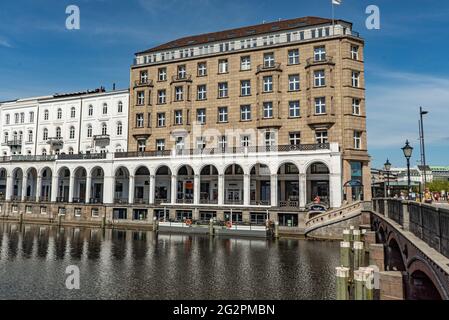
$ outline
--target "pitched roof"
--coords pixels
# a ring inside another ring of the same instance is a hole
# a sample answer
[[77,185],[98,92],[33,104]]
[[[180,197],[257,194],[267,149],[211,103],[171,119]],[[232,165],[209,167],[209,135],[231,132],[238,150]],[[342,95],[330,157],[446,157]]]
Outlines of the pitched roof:
[[184,47],[192,45],[197,45],[211,42],[235,39],[245,37],[249,37],[262,34],[269,33],[303,27],[324,24],[332,23],[332,19],[308,16],[306,17],[284,20],[239,28],[187,37],[182,38],[172,41],[163,44],[138,53],[139,54],[147,53],[165,50],[171,50],[175,48]]

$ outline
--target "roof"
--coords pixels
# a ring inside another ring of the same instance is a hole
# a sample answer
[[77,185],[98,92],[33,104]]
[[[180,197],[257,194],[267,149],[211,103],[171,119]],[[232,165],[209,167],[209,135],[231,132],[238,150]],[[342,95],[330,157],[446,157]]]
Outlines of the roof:
[[332,23],[332,19],[308,16],[306,17],[284,20],[239,28],[216,32],[186,37],[171,41],[135,54],[139,54],[155,52],[165,50],[171,50],[175,48],[183,47],[208,43],[211,42],[235,39],[240,38],[286,30],[309,26]]

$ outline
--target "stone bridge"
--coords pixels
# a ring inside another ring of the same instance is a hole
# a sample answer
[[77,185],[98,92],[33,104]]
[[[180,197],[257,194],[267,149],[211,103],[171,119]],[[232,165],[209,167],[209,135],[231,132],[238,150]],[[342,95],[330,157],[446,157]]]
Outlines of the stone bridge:
[[383,258],[383,266],[378,264],[382,271],[397,271],[402,275],[402,298],[414,300],[428,299],[435,300],[441,299],[449,300],[449,210],[415,202],[387,199],[374,199],[370,213],[371,230],[375,232],[376,243],[380,246],[380,254]]

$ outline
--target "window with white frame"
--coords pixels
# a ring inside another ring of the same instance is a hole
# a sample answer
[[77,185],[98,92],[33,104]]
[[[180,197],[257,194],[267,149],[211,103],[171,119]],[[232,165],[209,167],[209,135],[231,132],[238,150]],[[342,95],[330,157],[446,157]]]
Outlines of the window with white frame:
[[108,113],[108,105],[105,103],[104,102],[102,110],[104,116],[105,115]]
[[251,81],[249,80],[242,80],[241,83],[241,96],[247,96],[251,95]]
[[293,146],[300,145],[301,141],[301,137],[300,132],[290,132],[289,135],[289,139],[290,145],[295,145]]
[[251,139],[250,135],[241,135],[240,139],[240,143],[241,147],[249,147],[251,144]]
[[352,114],[357,116],[361,115],[361,100],[357,98],[353,98],[352,101]]
[[8,132],[4,132],[4,143],[8,143],[9,137],[9,133]]
[[197,137],[196,142],[196,148],[200,150],[201,150],[205,149],[206,145],[206,142],[204,137]]
[[24,123],[25,121],[25,113],[20,113],[20,123]]
[[240,107],[241,115],[241,121],[250,121],[251,119],[251,106],[249,105],[243,105]]
[[351,58],[354,60],[358,60],[359,58],[359,46],[357,45],[351,45],[351,49],[350,50],[351,54]]
[[174,115],[174,121],[175,125],[181,125],[183,122],[183,117],[182,110],[175,110]]
[[218,73],[222,74],[224,73],[228,73],[228,60],[226,59],[222,59],[220,60],[219,61],[219,68]]
[[175,142],[176,151],[177,150],[182,150],[184,149],[185,141],[184,137],[178,136],[180,137],[176,137]]
[[87,130],[87,137],[90,138],[91,138],[93,134],[93,130],[91,125],[88,125]]
[[142,139],[141,139],[139,140],[138,141],[138,152],[145,152],[146,150],[146,140]]
[[167,69],[165,68],[159,68],[158,71],[158,80],[161,81],[166,81],[167,79]]
[[104,123],[102,125],[102,135],[107,135],[107,125],[108,124]]
[[264,102],[263,105],[263,118],[273,118],[273,102]]
[[178,79],[186,79],[187,76],[186,65],[181,65],[177,67],[177,69]]
[[317,115],[326,114],[326,98],[324,97],[317,97],[319,98],[315,98],[315,114]]
[[156,142],[156,150],[159,151],[164,151],[165,149],[165,139],[157,139]]
[[34,112],[32,111],[30,112],[29,113],[29,122],[32,123],[34,122]]
[[71,107],[71,118],[75,118],[76,116],[76,111],[75,107]]
[[300,101],[298,100],[294,101],[289,101],[289,117],[292,118],[300,117]]
[[175,88],[175,100],[178,101],[182,101],[183,99],[183,86],[178,86],[176,87]]
[[165,127],[166,118],[165,117],[165,113],[158,113],[157,116],[157,126],[160,127]]
[[360,131],[354,131],[353,137],[354,141],[354,149],[361,149],[362,147],[362,132]]
[[158,104],[165,104],[166,102],[166,90],[164,89],[162,90],[158,90]]
[[143,128],[144,126],[144,115],[143,113],[140,113],[136,114],[136,127],[139,128]]
[[275,63],[274,53],[270,52],[271,53],[265,53],[264,56],[263,60],[265,69],[266,68],[270,68],[274,67]]
[[207,63],[205,62],[201,62],[199,63],[198,64],[198,76],[206,76],[207,74]]
[[223,150],[225,150],[227,147],[227,136],[220,136],[218,140],[218,147]]
[[140,84],[144,84],[148,83],[148,71],[146,70],[142,70],[144,71],[140,71]]
[[240,69],[243,71],[251,70],[251,57],[249,56],[242,56],[241,59],[241,65]]
[[218,110],[218,122],[222,122],[221,123],[229,121],[228,120],[228,108],[226,107],[219,107]]
[[265,146],[269,147],[277,145],[276,144],[276,134],[274,130],[267,130],[264,137],[265,139]]
[[62,119],[62,110],[60,107],[57,111],[57,119]]
[[300,78],[299,74],[292,74],[294,75],[289,75],[289,91],[299,91],[300,89]]
[[201,109],[197,109],[197,120],[198,124],[205,124],[206,122],[206,109],[202,108]]
[[288,51],[288,64],[290,65],[294,65],[299,64],[299,49],[293,49]]
[[10,114],[6,114],[6,118],[5,122],[8,126],[10,123]]
[[49,118],[49,112],[50,111],[46,110],[44,112],[44,120],[48,120]]
[[17,124],[19,123],[19,113],[15,113],[14,116],[14,123]]
[[263,78],[263,92],[272,92],[273,90],[273,77],[271,76],[266,76],[264,77]]
[[228,83],[226,82],[222,82],[218,84],[218,97],[220,98],[224,98],[228,97]]
[[75,127],[73,126],[71,126],[69,130],[69,139],[75,139]]
[[319,144],[323,144],[328,143],[328,134],[327,130],[317,130],[315,133],[316,139],[316,143]]
[[207,98],[207,86],[205,85],[201,85],[197,86],[197,99],[200,100],[206,100]]
[[122,122],[119,121],[117,124],[116,131],[117,136],[121,136],[123,133],[123,127]]
[[30,130],[28,132],[28,142],[31,143],[33,142],[33,132],[34,131]]
[[61,139],[62,137],[62,132],[60,127],[57,127],[56,130],[56,137],[57,139]]
[[143,91],[138,91],[137,94],[137,105],[139,106],[144,105],[145,101],[145,92]]
[[315,71],[314,72],[314,86],[316,87],[320,87],[325,86],[325,70],[317,70]]
[[352,87],[359,87],[360,85],[360,72],[356,71],[352,71],[352,77],[351,75],[352,83]]
[[123,103],[124,102],[120,101],[118,103],[117,111],[118,113],[122,113],[123,111]]
[[88,116],[93,116],[93,106],[91,105],[89,105],[88,110]]
[[314,48],[314,60],[317,61],[324,61],[326,58],[326,51],[325,46],[319,46]]

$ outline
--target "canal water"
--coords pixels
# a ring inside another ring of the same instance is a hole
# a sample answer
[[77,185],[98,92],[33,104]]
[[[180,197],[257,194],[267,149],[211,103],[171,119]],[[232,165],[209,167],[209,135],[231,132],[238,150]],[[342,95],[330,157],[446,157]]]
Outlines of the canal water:
[[[240,238],[211,238],[204,236],[157,234],[150,232],[126,231],[68,227],[58,228],[53,226],[23,225],[0,222],[0,299],[221,299],[335,299],[335,284],[334,271],[339,259],[338,243],[283,239],[278,241]],[[66,289],[66,268],[71,265],[78,266],[80,271],[80,290],[70,290]]]

